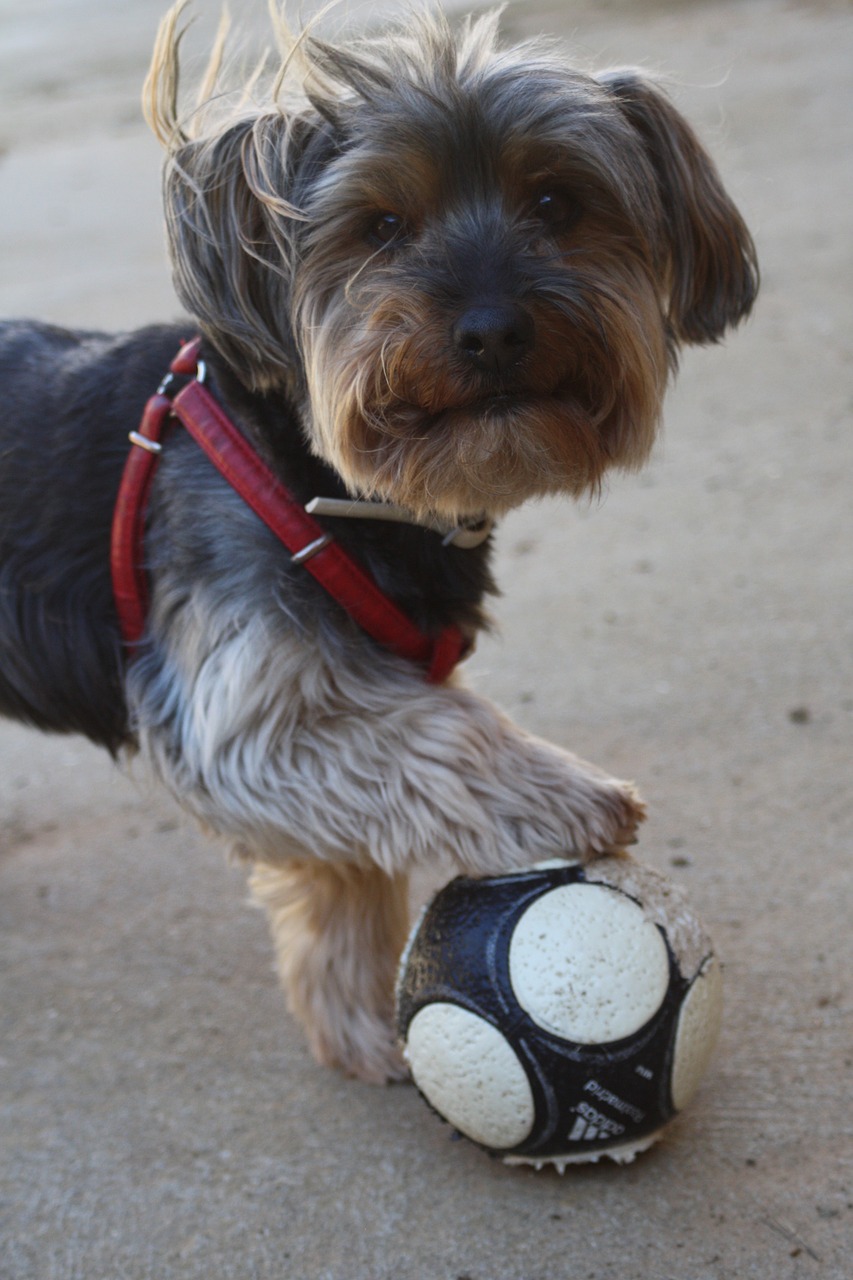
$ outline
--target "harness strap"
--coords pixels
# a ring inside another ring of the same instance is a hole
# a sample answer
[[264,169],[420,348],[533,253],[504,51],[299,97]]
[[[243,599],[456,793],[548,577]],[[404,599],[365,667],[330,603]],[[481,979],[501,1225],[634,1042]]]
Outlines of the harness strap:
[[425,634],[383,593],[375,581],[296,500],[252,448],[203,384],[203,368],[198,362],[199,339],[183,347],[170,367],[173,374],[196,375],[170,400],[162,388],[147,403],[138,432],[131,432],[132,446],[123,475],[115,511],[112,539],[112,569],[114,594],[124,641],[133,650],[143,635],[148,606],[148,589],[143,556],[145,513],[165,427],[171,417],[180,422],[230,484],[290,552],[293,563],[303,566],[366,632],[386,649],[425,668],[430,683],[442,683],[470,647],[458,626],[448,625],[435,638]]

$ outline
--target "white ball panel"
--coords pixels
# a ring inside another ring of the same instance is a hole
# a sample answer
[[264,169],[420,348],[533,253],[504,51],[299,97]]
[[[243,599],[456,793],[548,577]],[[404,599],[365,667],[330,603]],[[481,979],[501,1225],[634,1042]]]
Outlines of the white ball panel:
[[719,1032],[722,1016],[722,979],[718,961],[712,957],[696,978],[687,995],[680,1011],[676,1034],[671,1082],[672,1101],[676,1110],[681,1111],[691,1100],[707,1067]]
[[583,1044],[604,1044],[629,1036],[645,1024],[660,1007],[668,989],[670,974],[668,953],[661,934],[637,904],[619,892],[602,885],[576,884],[559,886],[535,900],[519,920],[511,939],[509,954],[510,981],[519,1004],[540,1026],[566,1039]]
[[467,1137],[492,1149],[508,1149],[523,1141],[531,1131],[535,1116],[533,1095],[526,1074],[514,1051],[498,1030],[474,1013],[450,1003],[437,1002],[425,1006],[413,1018],[408,1029],[406,1054],[416,1085],[438,1112]]

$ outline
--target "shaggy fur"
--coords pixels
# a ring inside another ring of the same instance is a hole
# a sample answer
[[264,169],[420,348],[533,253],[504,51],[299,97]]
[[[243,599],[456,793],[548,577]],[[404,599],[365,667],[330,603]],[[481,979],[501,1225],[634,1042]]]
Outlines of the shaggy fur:
[[82,732],[117,754],[139,752],[188,811],[254,864],[253,889],[269,913],[283,984],[317,1058],[370,1081],[401,1073],[390,1027],[391,982],[406,926],[406,872],[420,864],[487,873],[563,852],[587,857],[628,844],[644,811],[633,787],[526,733],[454,679],[431,686],[421,670],[379,649],[291,558],[180,429],[169,434],[153,489],[145,544],[152,599],[145,638],[132,656],[122,649],[108,574],[109,523],[130,431],[184,336],[200,330],[212,393],[295,496],[386,499],[423,524],[327,519],[328,530],[370,570],[387,594],[431,635],[453,622],[472,638],[486,623],[490,545],[461,550],[426,525],[496,517],[533,495],[595,493],[608,469],[638,468],[650,452],[679,344],[713,342],[748,312],[758,284],[752,241],[705,151],[665,95],[634,71],[583,74],[546,46],[499,49],[493,17],[451,31],[440,17],[413,19],[406,31],[341,48],[308,36],[292,47],[264,106],[225,95],[217,54],[194,113],[178,107],[179,6],[164,19],[146,91],[147,115],[168,151],[163,189],[176,288],[193,322],[111,337],[10,321],[0,335],[3,400],[0,452],[0,710],[45,729]]

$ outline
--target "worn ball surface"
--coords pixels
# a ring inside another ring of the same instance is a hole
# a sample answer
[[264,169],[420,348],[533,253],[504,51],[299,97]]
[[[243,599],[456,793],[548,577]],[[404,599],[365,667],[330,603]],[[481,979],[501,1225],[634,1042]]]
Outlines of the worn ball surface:
[[718,1032],[721,1012],[720,972],[710,939],[679,888],[632,858],[603,858],[586,865],[556,860],[513,874],[482,879],[456,878],[436,894],[414,927],[401,962],[397,988],[397,1027],[415,1083],[432,1108],[464,1135],[509,1162],[564,1165],[608,1157],[625,1162],[653,1143],[665,1124],[690,1101],[708,1062]]

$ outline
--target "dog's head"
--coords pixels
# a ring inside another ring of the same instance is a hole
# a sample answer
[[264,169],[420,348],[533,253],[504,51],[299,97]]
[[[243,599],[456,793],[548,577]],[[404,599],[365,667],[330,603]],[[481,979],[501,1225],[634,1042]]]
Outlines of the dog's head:
[[748,313],[757,290],[757,269],[750,235],[692,130],[659,89],[631,70],[588,76],[535,44],[500,50],[493,18],[481,19],[454,35],[441,18],[421,18],[407,33],[340,48],[310,37],[298,49],[304,73],[301,98],[246,112],[193,138],[180,130],[174,109],[176,62],[175,16],[161,38],[150,83],[151,117],[170,148],[164,191],[178,293],[211,341],[255,389],[297,397],[313,449],[334,466],[351,490],[450,518],[499,513],[536,494],[595,491],[608,467],[634,468],[646,459],[657,429],[665,384],[680,344],[713,342]]

